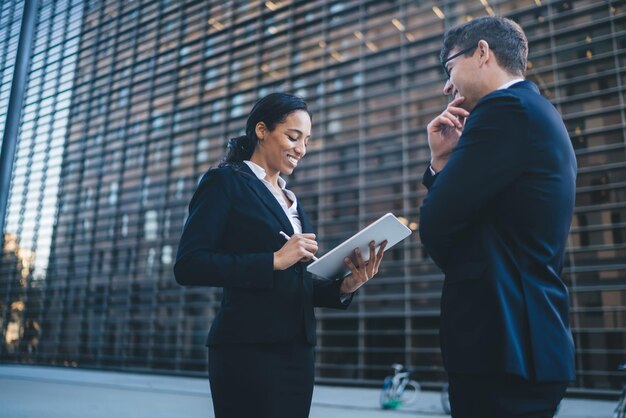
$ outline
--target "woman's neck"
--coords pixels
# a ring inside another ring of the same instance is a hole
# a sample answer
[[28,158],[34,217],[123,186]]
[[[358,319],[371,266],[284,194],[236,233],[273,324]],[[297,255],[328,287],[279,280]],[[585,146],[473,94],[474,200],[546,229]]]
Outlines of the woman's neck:
[[279,189],[278,183],[279,171],[273,170],[270,169],[265,161],[257,155],[253,154],[249,160],[264,169],[265,173],[265,179],[276,188]]

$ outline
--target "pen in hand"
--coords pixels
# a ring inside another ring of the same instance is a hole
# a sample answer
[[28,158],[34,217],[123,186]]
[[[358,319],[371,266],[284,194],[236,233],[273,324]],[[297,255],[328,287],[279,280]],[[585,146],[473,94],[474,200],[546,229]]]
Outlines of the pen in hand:
[[[279,234],[285,238],[288,241],[291,237],[283,231],[280,231]],[[315,261],[319,260],[318,259],[317,257],[313,256],[312,255],[312,260]]]

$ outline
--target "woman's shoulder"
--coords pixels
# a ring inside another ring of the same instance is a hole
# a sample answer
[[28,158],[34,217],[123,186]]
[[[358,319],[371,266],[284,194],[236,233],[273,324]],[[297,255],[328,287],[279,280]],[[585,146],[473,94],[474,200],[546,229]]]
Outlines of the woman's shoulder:
[[228,164],[210,168],[200,177],[199,186],[200,186],[206,183],[224,183],[229,184],[239,180],[248,173],[244,171],[242,164]]
[[213,167],[208,169],[205,173],[201,175],[197,183],[195,192],[191,202],[192,206],[195,200],[207,199],[211,196],[213,197],[220,196],[227,197],[231,195],[235,179],[235,175],[231,167]]
[[234,175],[235,168],[230,164],[214,167],[209,168],[202,176],[201,181],[208,179],[218,180],[219,179],[223,179],[225,180]]

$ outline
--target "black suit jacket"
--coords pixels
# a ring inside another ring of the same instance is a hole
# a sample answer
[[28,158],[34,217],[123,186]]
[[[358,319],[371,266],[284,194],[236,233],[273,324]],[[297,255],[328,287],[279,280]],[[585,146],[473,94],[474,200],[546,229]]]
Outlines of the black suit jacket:
[[423,182],[429,189],[420,211],[420,236],[428,253],[445,274],[441,305],[441,340],[444,363],[448,372],[459,373],[507,372],[542,381],[565,381],[574,379],[574,347],[570,329],[568,292],[560,276],[575,198],[576,160],[569,136],[559,114],[533,83],[524,81],[504,90],[494,91],[479,101],[467,120],[462,135],[445,168],[434,177],[427,169]]
[[[291,341],[304,331],[310,345],[316,342],[314,306],[345,308],[350,300],[340,303],[340,280],[315,280],[306,272],[304,263],[298,263],[283,271],[273,271],[273,253],[285,245],[285,238],[278,234],[281,230],[290,235],[295,232],[278,202],[264,184],[257,178],[246,164],[242,163],[208,171],[201,180],[189,206],[189,213],[179,245],[174,270],[176,281],[182,285],[211,286],[224,288],[221,306],[212,324],[206,345],[241,343],[275,343]],[[313,232],[313,227],[299,204],[298,211],[304,232]]]

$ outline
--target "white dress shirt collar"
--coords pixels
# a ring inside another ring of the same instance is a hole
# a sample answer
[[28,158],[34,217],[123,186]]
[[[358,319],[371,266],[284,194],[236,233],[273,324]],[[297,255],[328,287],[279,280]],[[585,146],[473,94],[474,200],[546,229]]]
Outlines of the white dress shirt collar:
[[248,160],[243,161],[253,172],[258,179],[262,181],[262,182],[275,198],[288,218],[295,233],[302,233],[302,224],[298,212],[298,203],[295,194],[291,191],[285,188],[287,182],[279,176],[278,179],[278,185],[282,191],[292,203],[289,207],[281,192],[276,189],[270,182],[265,179],[266,171],[257,164]]
[[[266,172],[262,167],[252,161],[246,160],[243,162],[246,163],[257,177],[261,180],[265,180],[266,174]],[[278,180],[278,184],[281,189],[285,189],[286,185],[286,181],[282,178],[279,175]]]
[[500,86],[497,90],[506,89],[519,82],[524,81],[524,79],[522,78],[516,78]]

